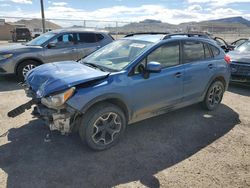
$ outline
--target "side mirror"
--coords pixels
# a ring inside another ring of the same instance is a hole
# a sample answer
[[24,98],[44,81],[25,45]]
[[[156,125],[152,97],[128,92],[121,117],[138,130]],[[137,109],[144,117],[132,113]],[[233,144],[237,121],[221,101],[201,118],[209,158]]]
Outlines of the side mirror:
[[149,62],[147,65],[146,70],[147,72],[152,73],[157,73],[161,72],[161,64],[158,62]]
[[55,48],[56,47],[56,43],[49,43],[47,46],[48,49]]
[[149,62],[147,65],[146,69],[143,71],[143,77],[144,79],[148,79],[150,75],[150,73],[157,73],[161,72],[161,64],[157,62]]

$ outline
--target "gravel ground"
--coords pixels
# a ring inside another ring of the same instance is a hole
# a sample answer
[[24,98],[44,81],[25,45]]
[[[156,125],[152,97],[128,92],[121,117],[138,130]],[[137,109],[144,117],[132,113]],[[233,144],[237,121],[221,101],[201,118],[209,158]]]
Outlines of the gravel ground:
[[44,139],[49,132],[40,120],[32,119],[29,111],[13,119],[6,117],[6,113],[13,108],[27,101],[23,91],[17,85],[17,81],[10,77],[0,77],[0,180],[0,187],[103,187],[231,187],[250,187],[250,88],[236,85],[232,85],[225,94],[223,101],[219,108],[213,112],[207,112],[201,109],[199,105],[195,105],[134,124],[128,127],[125,135],[119,144],[107,151],[95,152],[90,150],[80,142],[78,135],[62,136],[54,131],[49,140]]

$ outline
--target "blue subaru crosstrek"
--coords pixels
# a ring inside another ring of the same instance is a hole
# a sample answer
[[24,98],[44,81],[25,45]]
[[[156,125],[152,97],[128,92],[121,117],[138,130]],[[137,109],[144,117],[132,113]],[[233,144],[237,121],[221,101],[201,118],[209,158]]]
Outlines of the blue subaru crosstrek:
[[220,103],[224,93],[228,86],[230,75],[230,58],[224,52],[213,40],[200,37],[185,35],[149,34],[137,34],[117,40],[111,43],[78,62],[66,61],[42,65],[30,71],[26,77],[25,88],[27,96],[32,98],[32,100],[9,112],[8,117],[14,117],[35,105],[32,115],[44,120],[52,130],[57,130],[64,134],[68,134],[74,131],[78,131],[82,140],[88,144],[92,149],[99,150],[108,149],[116,143],[124,132],[127,125],[132,123],[199,102],[208,110],[214,110]]

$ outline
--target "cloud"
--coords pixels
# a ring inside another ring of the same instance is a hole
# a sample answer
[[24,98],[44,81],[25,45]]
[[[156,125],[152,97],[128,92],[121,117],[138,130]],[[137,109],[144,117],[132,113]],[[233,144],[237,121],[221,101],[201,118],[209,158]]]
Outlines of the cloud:
[[24,4],[32,4],[32,0],[9,0],[15,3]]
[[52,2],[52,5],[57,6],[64,6],[68,4],[67,2]]
[[[57,6],[51,4],[45,11],[45,17],[63,26],[78,25],[83,25],[85,20],[97,20],[104,25],[109,26],[115,26],[115,21],[124,22],[136,22],[141,21],[145,19],[153,19],[174,24],[193,21],[202,21],[212,19],[216,19],[228,17],[239,16],[244,16],[249,19],[250,15],[234,9],[230,8],[208,8],[204,9],[198,4],[191,5],[185,9],[171,9],[164,6],[158,5],[144,5],[136,7],[120,6],[115,6],[106,8],[102,8],[91,11],[82,9],[74,8],[68,5],[66,6],[57,5]],[[7,11],[4,10],[0,13],[2,17],[7,16],[14,15],[17,17],[36,18],[40,18],[40,11],[15,10]],[[96,26],[98,23],[94,21],[87,21],[87,26]],[[112,21],[110,22],[104,22],[106,21]],[[69,19],[68,21],[65,19]]]
[[202,11],[204,9],[200,6],[202,5],[194,4],[196,5],[192,5],[190,6],[186,9],[187,11],[196,12]]
[[12,5],[8,4],[0,4],[0,7],[10,7]]
[[203,4],[205,3],[210,5],[214,7],[226,6],[227,5],[235,3],[249,3],[250,1],[248,0],[187,0],[187,2],[191,4],[194,3],[199,3],[199,4],[203,3]]

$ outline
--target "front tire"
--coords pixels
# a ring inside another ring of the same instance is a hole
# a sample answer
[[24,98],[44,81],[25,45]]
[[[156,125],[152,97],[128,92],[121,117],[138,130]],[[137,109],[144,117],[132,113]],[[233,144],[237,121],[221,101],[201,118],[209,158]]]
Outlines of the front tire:
[[17,70],[17,74],[18,78],[20,81],[24,81],[25,79],[25,77],[29,71],[40,65],[38,62],[32,60],[28,60],[23,62],[18,66]]
[[214,110],[218,107],[222,100],[225,89],[225,88],[224,84],[220,81],[214,81],[210,86],[207,92],[203,102],[203,107],[207,110],[213,111]]
[[103,103],[93,107],[84,115],[79,128],[79,133],[81,140],[87,144],[91,149],[96,150],[104,150],[108,149],[117,143],[124,132],[126,127],[127,122],[123,111],[117,106],[110,103]]

